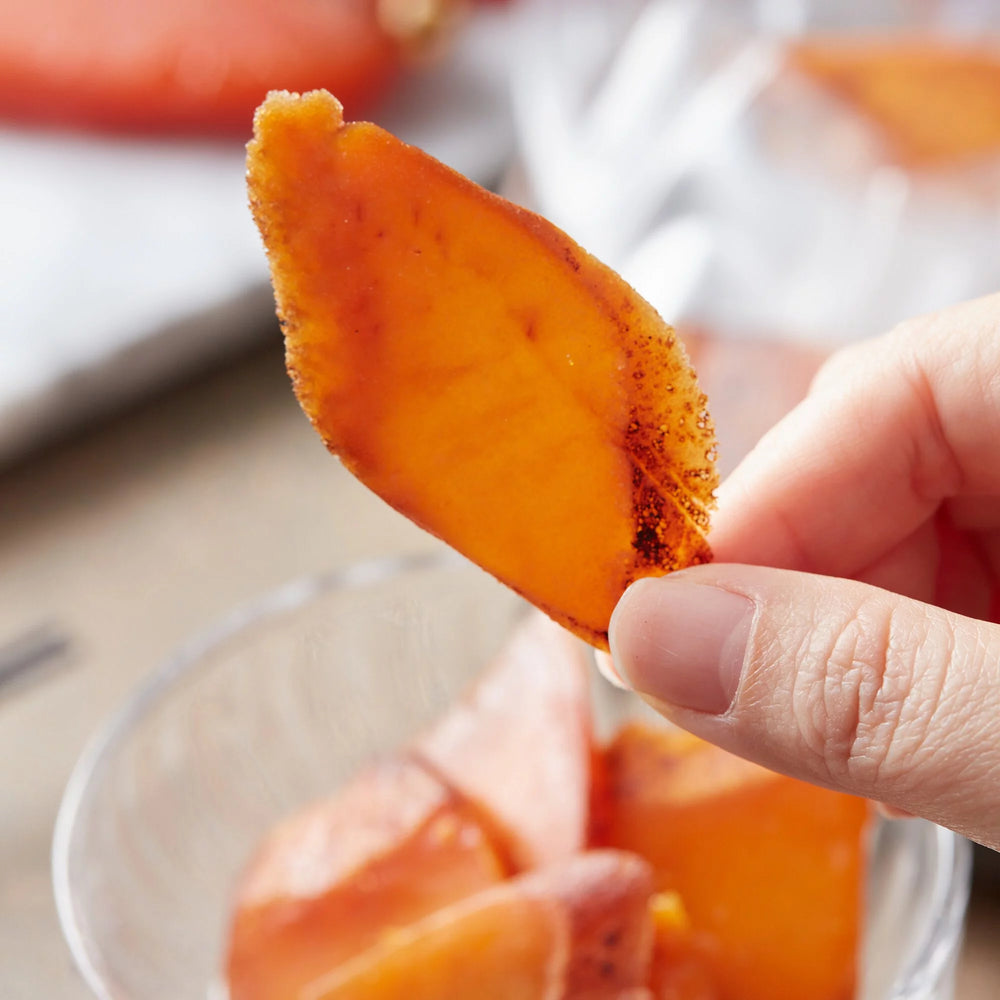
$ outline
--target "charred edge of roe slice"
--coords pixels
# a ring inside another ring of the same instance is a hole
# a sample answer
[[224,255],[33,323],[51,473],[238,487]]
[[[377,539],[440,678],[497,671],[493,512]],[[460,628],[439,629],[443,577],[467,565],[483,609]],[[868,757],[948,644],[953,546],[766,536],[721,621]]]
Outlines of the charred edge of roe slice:
[[[636,556],[635,569],[637,573],[645,569],[674,570],[712,559],[710,549],[703,536],[707,526],[707,515],[701,508],[693,506],[685,490],[675,483],[667,483],[664,496],[639,465],[632,464],[632,508],[635,527],[632,546]],[[683,522],[678,532],[678,521]]]

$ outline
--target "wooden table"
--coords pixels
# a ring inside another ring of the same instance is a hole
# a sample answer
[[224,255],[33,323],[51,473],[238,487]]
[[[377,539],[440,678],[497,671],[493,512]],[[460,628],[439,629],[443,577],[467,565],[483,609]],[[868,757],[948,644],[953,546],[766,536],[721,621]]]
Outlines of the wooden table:
[[[328,458],[291,397],[275,340],[253,355],[56,448],[0,476],[0,643],[38,625],[50,625],[68,638],[68,651],[49,666],[0,691],[0,998],[8,1000],[84,1000],[88,994],[73,969],[57,923],[50,887],[49,856],[53,820],[69,772],[90,733],[176,645],[239,603],[289,579],[377,555],[425,550],[437,544],[374,498]],[[992,890],[977,894],[959,977],[958,1000],[994,1000],[1000,996],[1000,960],[993,943],[1000,928],[1000,902]]]

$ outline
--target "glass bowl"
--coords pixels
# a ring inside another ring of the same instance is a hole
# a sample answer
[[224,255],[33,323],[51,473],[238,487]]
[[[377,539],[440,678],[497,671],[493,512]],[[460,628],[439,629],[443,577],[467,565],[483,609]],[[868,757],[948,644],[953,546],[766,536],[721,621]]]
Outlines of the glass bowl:
[[[494,654],[525,607],[518,597],[464,560],[439,556],[362,564],[327,578],[294,583],[235,614],[181,651],[143,686],[86,751],[70,779],[56,825],[53,855],[56,902],[68,944],[86,982],[101,1000],[195,1000],[226,995],[220,974],[234,881],[263,832],[299,806],[327,794],[373,756],[398,746],[438,716]],[[876,830],[866,932],[862,1000],[944,1000],[949,997],[969,884],[970,846],[950,833],[921,821],[886,821]],[[634,711],[636,700],[595,679],[595,716],[605,728]]]

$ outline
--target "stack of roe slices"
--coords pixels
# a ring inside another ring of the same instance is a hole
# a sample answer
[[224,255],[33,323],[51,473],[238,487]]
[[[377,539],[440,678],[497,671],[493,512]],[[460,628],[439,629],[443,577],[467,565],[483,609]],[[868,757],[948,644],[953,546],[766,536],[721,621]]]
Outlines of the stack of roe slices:
[[99,0],[46,0],[42,4],[0,0],[0,118],[8,121],[116,133],[222,136],[245,135],[248,118],[268,88],[332,87],[351,108],[369,109],[402,87],[404,81],[459,30],[464,0],[245,0],[144,0],[140,3]]
[[683,733],[639,722],[626,723],[607,743],[596,742],[591,724],[589,659],[582,643],[544,616],[533,611],[462,702],[395,756],[373,762],[330,799],[310,806],[272,831],[252,861],[238,889],[228,960],[230,1000],[442,1000],[461,997],[514,1000],[793,1000],[850,1000],[855,992],[868,808],[866,802],[774,774]]
[[374,762],[334,796],[290,818],[263,843],[238,888],[227,966],[231,1000],[425,1000],[455,997],[588,1000],[849,1000],[855,993],[869,810],[865,802],[778,776],[679,732],[632,722],[601,744],[592,731],[587,651],[574,635],[605,650],[611,610],[630,581],[707,560],[708,513],[716,483],[714,434],[703,396],[677,336],[630,287],[546,221],[497,197],[369,123],[344,123],[340,103],[325,91],[300,95],[271,93],[257,113],[248,170],[251,204],[267,249],[293,384],[304,410],[332,452],[382,498],[522,594],[549,615],[532,614],[462,703],[395,757]]

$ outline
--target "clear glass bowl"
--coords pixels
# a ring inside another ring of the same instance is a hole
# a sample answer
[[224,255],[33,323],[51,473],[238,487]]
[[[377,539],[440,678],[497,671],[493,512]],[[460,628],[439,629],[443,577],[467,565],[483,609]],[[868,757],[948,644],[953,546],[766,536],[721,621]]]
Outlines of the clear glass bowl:
[[[300,805],[327,794],[373,755],[395,748],[440,714],[496,651],[525,606],[517,597],[467,562],[438,557],[363,564],[330,578],[295,583],[240,611],[182,651],[139,690],[88,749],[71,777],[57,822],[54,846],[54,879],[58,909],[68,943],[87,984],[101,1000],[193,1000],[226,994],[219,975],[234,881],[262,832]],[[967,842],[922,821],[884,822],[877,831],[868,915],[863,1000],[943,1000],[949,996],[969,885],[970,853]],[[598,680],[594,683],[598,724],[607,726],[634,710],[634,700]]]

